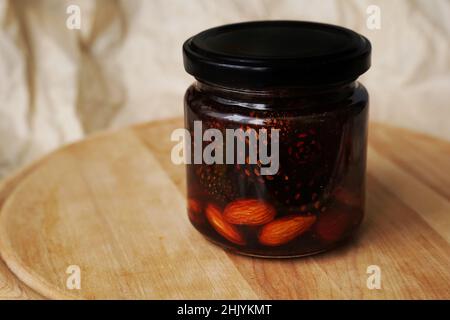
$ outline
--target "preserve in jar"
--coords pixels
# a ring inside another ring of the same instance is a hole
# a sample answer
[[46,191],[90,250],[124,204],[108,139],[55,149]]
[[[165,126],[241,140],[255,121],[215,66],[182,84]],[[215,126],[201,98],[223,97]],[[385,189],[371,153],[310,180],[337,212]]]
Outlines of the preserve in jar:
[[186,145],[188,215],[193,226],[208,239],[225,248],[241,254],[264,257],[293,257],[314,254],[327,250],[350,238],[361,223],[364,213],[365,176],[368,114],[368,92],[356,79],[370,68],[371,44],[366,38],[348,29],[328,24],[296,21],[256,21],[220,26],[200,33],[187,40],[183,46],[184,69],[196,79],[185,94],[185,127],[190,139]]

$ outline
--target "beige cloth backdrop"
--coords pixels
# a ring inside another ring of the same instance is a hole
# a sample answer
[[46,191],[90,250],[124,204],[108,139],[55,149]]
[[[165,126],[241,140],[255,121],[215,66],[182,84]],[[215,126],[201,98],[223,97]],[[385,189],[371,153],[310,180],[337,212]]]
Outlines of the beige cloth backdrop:
[[[445,0],[352,1],[348,0],[307,1],[301,0],[136,0],[65,1],[61,0],[0,0],[0,176],[63,144],[79,139],[92,132],[106,128],[112,128],[149,120],[182,115],[182,98],[184,91],[193,79],[183,71],[181,45],[186,38],[206,28],[222,24],[254,19],[304,19],[339,24],[356,30],[370,38],[373,45],[373,67],[362,79],[371,93],[371,119],[411,128],[450,139],[450,55],[449,50],[450,28],[450,2]],[[66,7],[72,3],[81,7],[81,30],[71,30],[66,27]],[[381,8],[381,30],[369,30],[366,25],[367,9],[373,3]]]

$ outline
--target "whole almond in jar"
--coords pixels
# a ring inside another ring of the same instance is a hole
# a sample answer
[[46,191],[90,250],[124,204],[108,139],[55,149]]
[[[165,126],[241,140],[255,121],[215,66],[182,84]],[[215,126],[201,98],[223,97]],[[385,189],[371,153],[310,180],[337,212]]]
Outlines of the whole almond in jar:
[[263,225],[273,220],[276,214],[275,208],[269,203],[260,200],[254,199],[238,199],[228,204],[224,211],[224,219],[230,223],[240,225]]
[[371,48],[369,41],[353,31],[337,26],[302,21],[259,21],[222,26],[207,30],[188,39],[183,46],[184,67],[196,80],[187,90],[185,96],[185,122],[188,139],[187,180],[188,199],[194,199],[189,208],[191,220],[196,229],[211,241],[237,253],[262,257],[291,257],[308,255],[324,251],[351,236],[361,222],[364,212],[364,189],[366,158],[368,107],[368,92],[356,79],[369,69]]

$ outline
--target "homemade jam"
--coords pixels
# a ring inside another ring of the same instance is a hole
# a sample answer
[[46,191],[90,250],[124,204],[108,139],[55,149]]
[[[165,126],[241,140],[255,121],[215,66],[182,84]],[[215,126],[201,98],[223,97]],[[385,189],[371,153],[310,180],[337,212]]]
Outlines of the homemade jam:
[[[368,93],[355,79],[368,69],[370,64],[370,44],[367,39],[349,30],[335,26],[306,22],[280,21],[263,21],[228,25],[208,30],[189,39],[184,45],[185,69],[198,80],[187,89],[185,97],[185,126],[191,137],[188,150],[191,156],[187,166],[187,203],[189,219],[195,228],[213,242],[238,253],[264,257],[291,257],[313,254],[329,249],[349,238],[361,223],[364,213],[364,201],[368,108]],[[199,156],[198,149],[201,156],[208,154],[214,157],[212,161]]]

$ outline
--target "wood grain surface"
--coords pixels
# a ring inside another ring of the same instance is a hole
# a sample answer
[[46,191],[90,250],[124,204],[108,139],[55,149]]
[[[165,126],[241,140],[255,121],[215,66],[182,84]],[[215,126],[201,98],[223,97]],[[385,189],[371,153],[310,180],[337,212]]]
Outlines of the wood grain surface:
[[[368,157],[367,214],[361,229],[355,239],[346,245],[324,254],[301,259],[271,260],[245,257],[229,253],[208,242],[190,226],[185,213],[185,169],[170,162],[170,153],[173,143],[169,139],[172,129],[183,126],[181,118],[146,124],[112,133],[98,135],[78,143],[64,147],[5,181],[0,188],[0,253],[8,268],[0,262],[0,298],[135,298],[139,299],[192,298],[221,298],[346,299],[425,298],[450,299],[450,143],[407,131],[376,124],[371,125],[369,136],[370,144]],[[367,288],[367,268],[370,264],[381,267],[382,288],[374,291]],[[81,270],[81,290],[68,290],[66,286],[68,265],[78,265]]]

